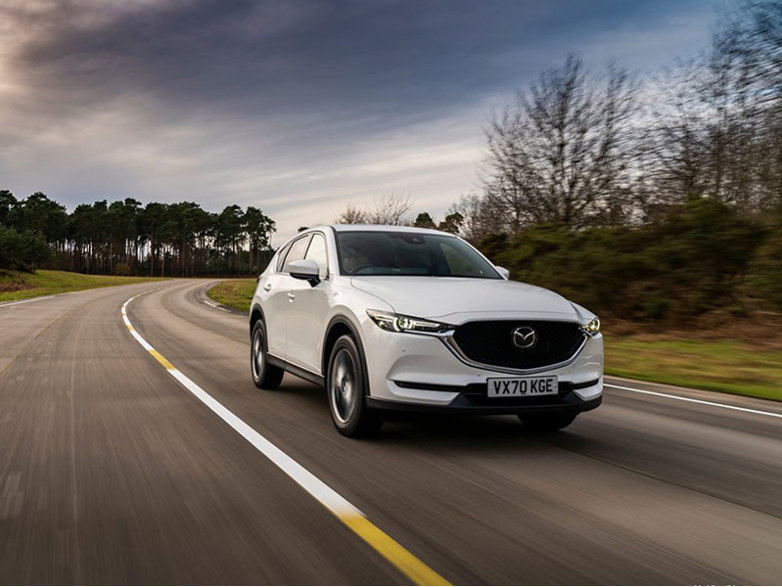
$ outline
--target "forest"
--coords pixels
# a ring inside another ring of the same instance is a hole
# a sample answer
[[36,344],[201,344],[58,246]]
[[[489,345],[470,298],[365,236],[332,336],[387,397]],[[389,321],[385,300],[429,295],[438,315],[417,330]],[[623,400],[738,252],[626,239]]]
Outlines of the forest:
[[60,204],[39,192],[19,200],[8,190],[0,192],[0,269],[29,271],[35,268],[57,269],[94,274],[141,275],[162,277],[259,273],[270,259],[270,240],[276,224],[257,207],[226,206],[220,213],[209,212],[192,202],[143,204],[131,198],[109,203],[104,200],[89,204],[80,204],[70,213]]

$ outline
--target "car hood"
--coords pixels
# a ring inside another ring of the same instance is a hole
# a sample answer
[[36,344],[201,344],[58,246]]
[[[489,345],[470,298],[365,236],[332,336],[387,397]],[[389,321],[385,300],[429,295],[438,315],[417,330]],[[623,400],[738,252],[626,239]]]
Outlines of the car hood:
[[401,276],[379,277],[363,276],[351,278],[351,283],[354,288],[380,298],[391,306],[395,312],[416,317],[458,322],[460,317],[478,314],[493,314],[497,316],[551,317],[561,319],[580,319],[578,312],[570,302],[554,292],[535,286],[518,282],[502,280],[438,277],[413,277]]

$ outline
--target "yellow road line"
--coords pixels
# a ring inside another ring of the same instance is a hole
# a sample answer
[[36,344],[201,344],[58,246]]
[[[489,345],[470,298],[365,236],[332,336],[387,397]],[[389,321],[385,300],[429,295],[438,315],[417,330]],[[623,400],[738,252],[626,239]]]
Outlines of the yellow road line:
[[148,351],[154,358],[168,370],[175,370],[175,367],[164,357],[156,350],[153,349]]
[[449,585],[451,584],[366,518],[364,514],[330,487],[320,480],[259,433],[248,425],[180,371],[148,343],[131,325],[126,309],[129,302],[135,298],[129,298],[122,307],[122,318],[134,338],[182,385],[256,448],[272,462],[340,520],[344,524],[416,585]]
[[362,515],[350,515],[346,516],[339,516],[340,520],[390,562],[417,585],[451,585],[448,581],[431,569],[392,538]]

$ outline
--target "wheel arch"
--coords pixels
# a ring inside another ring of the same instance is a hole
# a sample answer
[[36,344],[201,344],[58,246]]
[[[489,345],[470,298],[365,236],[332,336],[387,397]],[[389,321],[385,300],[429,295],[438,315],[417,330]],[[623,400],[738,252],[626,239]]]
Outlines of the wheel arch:
[[359,330],[346,315],[337,315],[332,318],[328,324],[324,340],[321,365],[324,381],[328,386],[328,366],[332,350],[337,340],[342,336],[347,334],[351,336],[355,342],[358,349],[361,361],[362,374],[365,384],[365,392],[368,397],[370,394],[370,383],[368,372],[367,360]]
[[250,321],[249,325],[250,335],[252,338],[252,333],[254,326],[257,321],[261,320],[265,323],[265,316],[259,304],[253,304],[250,315]]

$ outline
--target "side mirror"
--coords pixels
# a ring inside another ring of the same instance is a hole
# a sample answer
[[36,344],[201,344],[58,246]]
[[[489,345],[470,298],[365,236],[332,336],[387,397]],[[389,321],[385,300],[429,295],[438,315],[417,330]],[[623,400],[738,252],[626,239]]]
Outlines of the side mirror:
[[312,286],[317,285],[320,281],[319,275],[320,271],[319,267],[316,261],[309,259],[305,260],[298,260],[289,263],[286,268],[292,277],[298,279],[309,281]]
[[510,274],[509,270],[503,267],[499,266],[495,266],[495,268],[500,275],[506,280],[509,280]]

